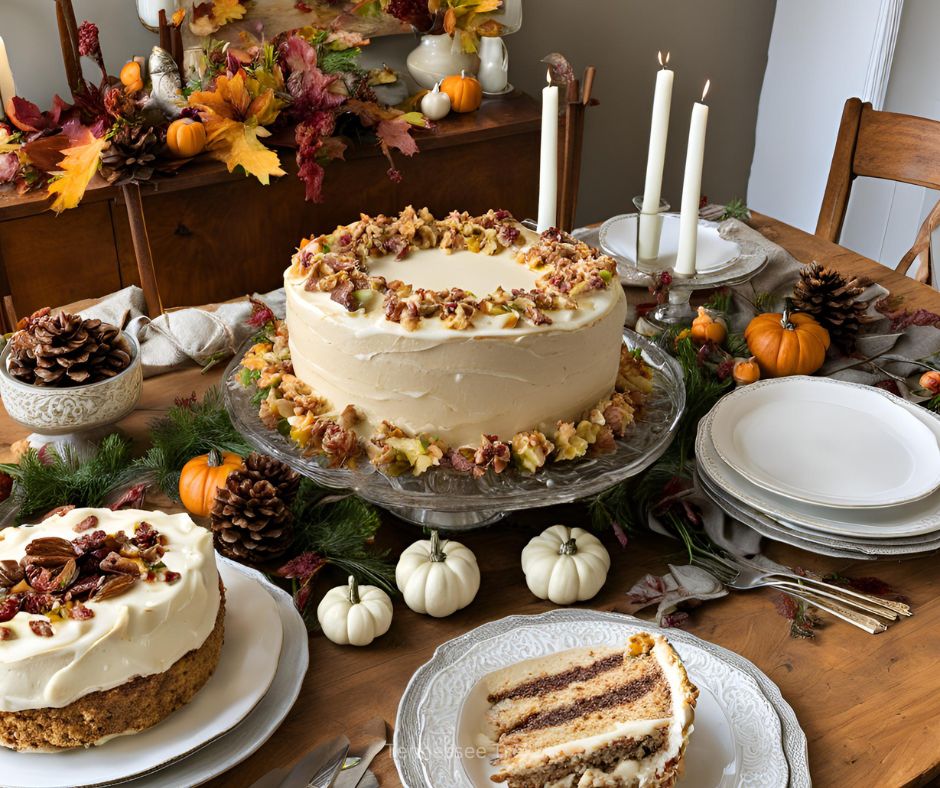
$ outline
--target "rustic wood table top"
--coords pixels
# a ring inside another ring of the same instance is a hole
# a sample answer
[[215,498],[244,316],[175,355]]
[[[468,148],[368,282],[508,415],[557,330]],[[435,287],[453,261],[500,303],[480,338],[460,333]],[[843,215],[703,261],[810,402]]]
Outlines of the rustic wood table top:
[[[836,621],[822,629],[813,642],[790,638],[786,621],[775,613],[769,591],[735,593],[694,611],[688,630],[749,658],[779,686],[807,734],[813,783],[821,788],[861,788],[924,785],[940,775],[940,669],[940,577],[935,556],[905,561],[856,562],[822,557],[774,543],[769,554],[785,564],[826,572],[878,576],[910,596],[916,615],[876,637]],[[483,623],[512,614],[536,614],[554,607],[534,598],[526,588],[519,561],[522,548],[534,533],[555,522],[585,526],[586,510],[578,504],[514,514],[492,527],[458,537],[475,552],[483,575],[479,595],[469,607],[442,621],[413,613],[398,599],[390,632],[366,648],[339,647],[317,633],[310,638],[310,666],[299,700],[276,734],[260,750],[237,767],[209,784],[215,788],[247,786],[275,767],[292,763],[319,741],[344,731],[356,744],[356,732],[375,715],[393,724],[399,699],[409,678],[440,644]],[[940,294],[852,252],[764,216],[755,215],[752,225],[804,262],[819,260],[848,273],[864,274],[906,298],[906,306],[940,312]],[[603,536],[614,561],[605,587],[586,607],[616,611],[625,609],[624,593],[646,572],[663,574],[669,561],[684,563],[675,542],[651,534],[634,537],[624,550],[608,534]],[[220,380],[220,368],[203,375],[195,368],[147,379],[138,408],[119,426],[143,446],[149,421],[165,412],[176,396],[203,391]],[[421,535],[418,528],[387,516],[378,544],[396,554]],[[11,443],[25,437],[25,430],[2,413],[0,417],[0,456],[9,459]],[[388,750],[378,755],[372,767],[383,787],[401,785]],[[332,576],[321,578],[317,594],[343,579]]]

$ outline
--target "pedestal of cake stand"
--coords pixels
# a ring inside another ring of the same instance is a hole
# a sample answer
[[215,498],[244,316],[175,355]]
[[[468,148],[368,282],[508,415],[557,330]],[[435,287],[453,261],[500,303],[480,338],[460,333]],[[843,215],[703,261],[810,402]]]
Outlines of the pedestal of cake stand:
[[400,519],[413,524],[446,531],[459,531],[475,529],[493,524],[503,519],[509,513],[501,511],[441,511],[415,507],[399,507],[383,505],[383,508]]

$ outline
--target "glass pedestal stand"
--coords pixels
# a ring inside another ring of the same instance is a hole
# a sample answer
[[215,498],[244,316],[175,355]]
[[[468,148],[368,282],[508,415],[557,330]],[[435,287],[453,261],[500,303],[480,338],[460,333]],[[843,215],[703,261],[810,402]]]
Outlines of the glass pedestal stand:
[[640,350],[653,372],[653,390],[639,417],[610,453],[550,464],[533,475],[511,468],[498,475],[491,470],[479,478],[439,466],[418,477],[408,474],[392,477],[381,473],[363,457],[356,468],[327,468],[320,458],[305,456],[299,447],[277,431],[266,428],[259,419],[257,406],[251,400],[254,390],[239,383],[240,360],[252,341],[243,346],[229,365],[223,380],[225,403],[236,427],[259,452],[275,457],[322,486],[351,490],[366,500],[384,508],[408,522],[449,531],[468,530],[492,524],[513,511],[566,503],[598,494],[621,481],[645,470],[665,452],[673,437],[686,403],[682,370],[677,361],[653,343],[626,329],[622,339],[627,348]]

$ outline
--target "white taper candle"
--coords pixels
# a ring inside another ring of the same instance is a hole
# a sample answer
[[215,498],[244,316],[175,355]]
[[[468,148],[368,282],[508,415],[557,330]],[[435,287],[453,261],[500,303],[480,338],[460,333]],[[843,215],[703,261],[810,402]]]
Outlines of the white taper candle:
[[696,271],[697,235],[699,220],[699,210],[706,132],[709,108],[704,102],[711,82],[707,81],[702,96],[702,102],[696,102],[693,106],[690,127],[682,196],[677,258],[674,271],[678,276],[693,276]]
[[0,118],[5,117],[5,112],[4,107],[7,101],[11,100],[16,94],[16,90],[12,72],[4,42],[2,37],[0,37]]
[[557,149],[559,92],[557,86],[551,85],[551,75],[548,71],[546,80],[549,84],[542,91],[542,111],[539,190],[537,229],[540,233],[556,225],[557,205]]
[[[660,206],[664,161],[666,152],[674,73],[666,67],[669,60],[669,52],[664,58],[662,52],[658,52],[661,69],[658,73],[655,84],[647,165],[642,212],[647,213],[658,213]],[[659,254],[660,228],[659,219],[647,221],[641,219],[639,226],[639,257],[644,260],[655,260]]]

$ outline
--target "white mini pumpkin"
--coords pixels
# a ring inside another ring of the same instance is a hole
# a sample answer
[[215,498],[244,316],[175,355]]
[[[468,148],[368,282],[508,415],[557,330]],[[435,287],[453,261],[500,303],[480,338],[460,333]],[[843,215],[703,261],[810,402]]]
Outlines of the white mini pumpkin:
[[350,576],[347,585],[335,587],[327,592],[317,608],[317,619],[326,637],[336,644],[362,646],[370,644],[375,638],[386,633],[390,627],[393,613],[392,601],[386,592],[375,586],[359,586],[354,577]]
[[422,98],[420,104],[421,111],[429,120],[434,121],[439,120],[448,115],[451,109],[451,100],[449,95],[441,91],[441,83],[437,81],[432,90],[427,92]]
[[541,599],[547,599],[559,605],[566,605],[590,599],[597,594],[605,582],[610,565],[610,557],[608,551],[596,537],[581,528],[569,528],[563,525],[554,525],[532,538],[523,550],[521,560],[527,584],[532,593]]
[[417,613],[428,614],[435,617],[445,617],[467,606],[475,597],[480,585],[480,574],[475,555],[462,544],[447,540],[441,541],[436,530],[431,532],[431,540],[421,540],[414,543],[403,552],[396,567],[396,583],[408,607]]

